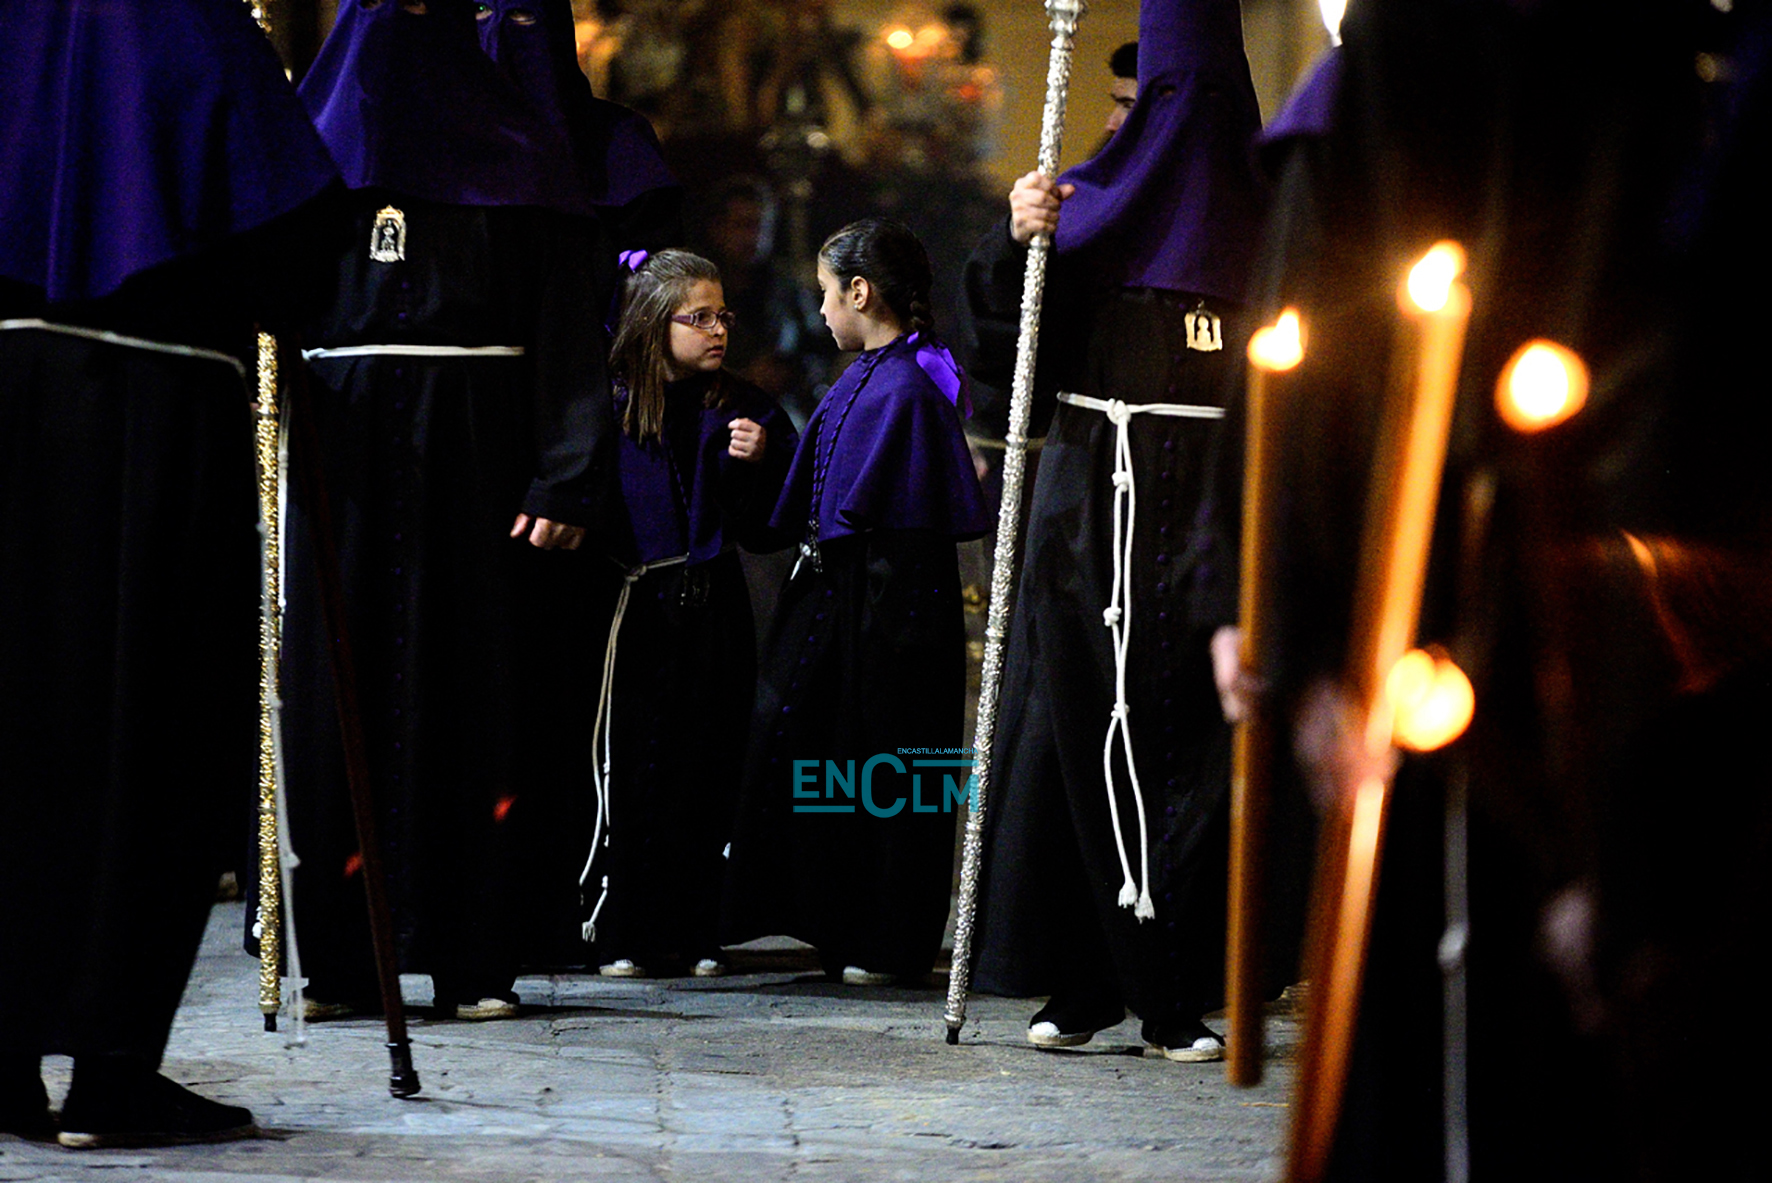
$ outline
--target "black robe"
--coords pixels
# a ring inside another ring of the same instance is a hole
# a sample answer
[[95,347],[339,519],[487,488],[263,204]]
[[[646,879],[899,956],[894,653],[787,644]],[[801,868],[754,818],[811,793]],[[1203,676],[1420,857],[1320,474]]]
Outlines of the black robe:
[[743,789],[732,845],[724,931],[729,943],[776,933],[815,944],[827,973],[850,967],[920,980],[932,968],[949,908],[956,804],[964,798],[970,760],[961,749],[964,731],[965,635],[955,543],[984,530],[983,506],[954,414],[901,340],[855,361],[810,421],[773,524],[786,542],[805,537],[808,496],[824,484],[810,477],[826,456],[830,504],[867,504],[867,512],[833,533],[836,514],[825,524],[817,560],[800,562],[785,584],[764,649]]
[[[337,299],[308,333],[310,349],[389,344],[522,347],[524,356],[439,357],[383,355],[311,358],[308,368],[355,649],[359,699],[403,969],[433,974],[440,1004],[505,993],[524,955],[558,943],[573,914],[569,832],[582,809],[570,795],[583,760],[567,739],[591,717],[595,662],[612,587],[589,552],[541,551],[509,535],[518,512],[588,526],[606,506],[608,400],[601,321],[609,302],[590,279],[600,255],[595,222],[531,209],[445,206],[368,191],[355,194],[349,245],[335,258]],[[284,722],[293,840],[302,860],[294,891],[305,964],[318,998],[365,999],[374,995],[357,854],[313,571],[309,508],[297,498],[289,513]],[[379,263],[368,254],[376,211],[389,203],[404,211],[405,259]]]
[[198,256],[139,273],[116,294],[86,305],[45,306],[38,291],[0,280],[0,320],[35,318],[232,355],[245,366],[34,329],[0,330],[0,1057],[117,1056],[158,1064],[223,871],[240,848],[256,803],[257,547],[251,409],[254,317],[273,325],[309,292],[290,262],[315,248],[303,213]]
[[[595,914],[596,962],[631,959],[647,969],[718,956],[718,903],[756,686],[756,656],[750,595],[735,546],[762,539],[798,438],[791,423],[768,394],[732,374],[670,384],[662,440],[640,443],[624,435],[617,454],[625,506],[609,542],[611,554],[632,578],[616,641],[611,713],[608,845],[598,853],[584,888],[584,907]],[[730,422],[748,417],[766,430],[764,458],[756,464],[729,457]],[[712,380],[720,382],[722,406],[703,406]],[[652,564],[687,555],[688,563]],[[589,758],[602,762],[601,746]]]
[[[1284,715],[1313,682],[1340,675],[1401,262],[1440,237],[1466,244],[1473,305],[1418,636],[1445,645],[1476,686],[1470,730],[1443,754],[1406,756],[1392,796],[1349,1079],[1328,1177],[1439,1179],[1446,1165],[1442,1103],[1443,836],[1449,816],[1469,833],[1463,1022],[1468,1034],[1463,1119],[1472,1178],[1754,1178],[1764,1154],[1750,1136],[1689,1137],[1701,1122],[1729,1131],[1752,1128],[1753,1094],[1692,1088],[1766,1047],[1759,1024],[1728,1043],[1697,1037],[1686,1016],[1697,999],[1723,997],[1756,972],[1768,897],[1765,876],[1772,784],[1752,717],[1764,717],[1769,696],[1765,378],[1730,358],[1726,341],[1765,318],[1761,202],[1695,259],[1671,252],[1684,167],[1711,134],[1692,57],[1706,43],[1672,7],[1647,20],[1615,20],[1573,5],[1372,3],[1349,15],[1343,93],[1330,129],[1287,160],[1254,295],[1268,313],[1294,303],[1312,320],[1310,349],[1291,390],[1276,588],[1277,661],[1264,674]],[[1532,435],[1514,432],[1495,414],[1497,379],[1516,348],[1540,336],[1578,351],[1592,376],[1587,403],[1569,422]],[[1749,171],[1717,195],[1755,194],[1768,139],[1763,121],[1732,163]],[[1573,900],[1588,922],[1569,924]]]
[[[1110,819],[1102,756],[1117,683],[1111,633],[1103,624],[1113,582],[1113,518],[1116,429],[1103,412],[1054,401],[1059,391],[1106,399],[1221,407],[1241,364],[1237,310],[1221,301],[1152,289],[1095,288],[1075,268],[1058,265],[1047,288],[1034,424],[1049,424],[1032,497],[995,739],[975,981],[981,991],[1017,995],[1058,993],[1121,1001],[1148,1022],[1193,1021],[1219,1003],[1222,981],[1229,740],[1213,687],[1207,647],[1212,621],[1201,616],[1194,589],[1213,575],[1207,557],[1216,550],[1196,530],[1217,423],[1210,419],[1134,414],[1129,426],[1136,500],[1130,592],[1133,634],[1126,670],[1128,714],[1149,831],[1149,886],[1156,917],[1141,923],[1117,902],[1124,879]],[[968,265],[967,290],[978,338],[974,369],[984,381],[1009,389],[1026,253],[1000,224],[980,243]],[[1113,756],[1121,828],[1134,881],[1141,873],[1137,809],[1118,735]],[[1186,317],[1200,307],[1220,319],[1221,350],[1189,349]]]

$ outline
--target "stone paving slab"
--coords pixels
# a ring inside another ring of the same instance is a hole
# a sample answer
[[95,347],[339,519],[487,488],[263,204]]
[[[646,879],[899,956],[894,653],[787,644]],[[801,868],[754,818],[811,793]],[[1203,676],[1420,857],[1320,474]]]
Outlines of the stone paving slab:
[[[1254,1090],[1232,1089],[1220,1064],[1186,1065],[1141,1057],[1135,1019],[1075,1051],[1050,1053],[1029,1048],[1022,1033],[1035,1002],[975,998],[960,1048],[943,1043],[940,989],[850,989],[786,967],[792,958],[756,958],[768,970],[712,980],[616,980],[565,974],[519,979],[525,1012],[518,1020],[474,1024],[411,1018],[414,1056],[425,1090],[412,1101],[389,1097],[383,1028],[366,1018],[309,1026],[306,1046],[290,1047],[290,1033],[264,1034],[256,1008],[256,963],[236,950],[242,915],[238,904],[218,906],[167,1052],[165,1072],[216,1099],[251,1106],[265,1134],[258,1141],[147,1151],[68,1151],[0,1136],[0,1183],[162,1183],[281,1183],[286,1180],[550,1183],[582,1180],[931,1181],[1072,1183],[1087,1180],[1265,1181],[1278,1176],[1297,1025],[1287,1013],[1270,1017],[1268,1079]],[[65,1091],[69,1061],[53,1058],[45,1065],[55,1096]],[[409,1003],[429,1003],[428,979],[403,981]]]

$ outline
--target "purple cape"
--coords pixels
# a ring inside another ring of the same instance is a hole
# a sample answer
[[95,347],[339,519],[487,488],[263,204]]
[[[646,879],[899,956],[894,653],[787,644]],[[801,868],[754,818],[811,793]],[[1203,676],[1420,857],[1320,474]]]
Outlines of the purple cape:
[[383,187],[408,196],[442,203],[482,206],[537,206],[580,215],[594,212],[571,165],[570,151],[562,131],[541,118],[526,98],[479,48],[473,12],[465,0],[429,0],[426,14],[410,13],[394,0],[365,9],[360,0],[342,0],[336,24],[298,91],[350,188]]
[[[766,516],[788,463],[797,439],[790,420],[774,403],[752,388],[736,383],[728,407],[700,409],[693,473],[677,474],[669,440],[638,442],[625,431],[619,432],[618,465],[622,497],[632,534],[634,553],[622,556],[645,564],[685,554],[691,567],[721,555],[728,541],[743,541],[750,532],[742,518],[748,506],[736,504],[722,494],[736,493],[745,502],[743,483],[752,482],[765,486],[766,499],[752,517]],[[755,465],[728,455],[729,424],[739,417],[758,422],[767,432],[763,461]],[[687,499],[687,515],[679,500],[680,494]],[[706,385],[696,384],[697,398]]]
[[0,276],[42,289],[49,301],[88,300],[113,292],[131,276],[263,225],[315,196],[337,177],[270,45],[237,0],[55,0],[0,5],[0,162]]
[[1078,188],[1064,205],[1054,246],[1061,256],[1084,257],[1095,279],[1128,287],[1151,287],[1242,301],[1246,275],[1262,220],[1262,191],[1249,152],[1261,121],[1243,47],[1238,0],[1145,0],[1140,16],[1138,99],[1128,118],[1099,154],[1059,177]]
[[595,97],[578,63],[570,0],[483,0],[477,19],[483,51],[501,66],[514,85],[534,103],[538,114],[571,148],[588,203],[600,207],[620,207],[651,190],[676,187],[678,183],[665,163],[654,129],[642,116],[620,105]]
[[815,478],[823,472],[818,518],[820,541],[873,529],[929,530],[960,541],[981,536],[989,527],[989,517],[955,406],[918,362],[918,347],[902,336],[880,349],[861,353],[820,402],[809,421],[770,524],[793,542],[803,538],[812,515]]
[[1264,164],[1270,165],[1276,147],[1297,139],[1327,136],[1332,129],[1335,110],[1341,86],[1342,51],[1336,46],[1322,55],[1288,98],[1280,111],[1260,135],[1258,145]]

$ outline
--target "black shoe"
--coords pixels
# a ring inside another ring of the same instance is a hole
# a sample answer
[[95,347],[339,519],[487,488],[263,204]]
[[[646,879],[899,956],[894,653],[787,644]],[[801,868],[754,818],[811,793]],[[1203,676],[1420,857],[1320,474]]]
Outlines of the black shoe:
[[257,1132],[249,1109],[213,1102],[154,1072],[108,1073],[84,1076],[77,1060],[74,1081],[61,1114],[60,1144],[67,1148],[152,1147],[233,1140],[252,1136]]
[[1188,1023],[1146,1023],[1142,1027],[1142,1037],[1149,1046],[1145,1054],[1152,1057],[1160,1057],[1176,1062],[1214,1062],[1224,1059],[1225,1044],[1223,1039],[1200,1022]]
[[12,1134],[30,1141],[55,1141],[57,1133],[57,1127],[41,1077],[38,1062],[32,1058],[15,1064],[9,1061],[0,1067],[0,1133]]
[[1056,996],[1030,1019],[1027,1036],[1030,1043],[1039,1048],[1068,1048],[1088,1043],[1095,1033],[1118,1025],[1125,1017],[1124,1007],[1116,1001],[1081,1000]]

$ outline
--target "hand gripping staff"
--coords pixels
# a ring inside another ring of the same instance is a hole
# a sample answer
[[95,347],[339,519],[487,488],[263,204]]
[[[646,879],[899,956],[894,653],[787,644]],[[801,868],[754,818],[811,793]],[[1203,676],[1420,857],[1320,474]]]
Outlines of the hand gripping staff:
[[[957,1045],[965,1017],[982,850],[984,814],[988,799],[992,747],[1002,678],[1003,653],[1013,598],[1017,553],[1017,536],[1040,324],[1051,237],[1044,234],[1034,236],[1028,252],[1010,411],[977,720],[971,802],[966,825],[957,922],[945,1014],[947,1043]],[[1087,0],[1045,0],[1052,38],[1037,168],[1046,176],[1057,176],[1076,29],[1087,9]]]

